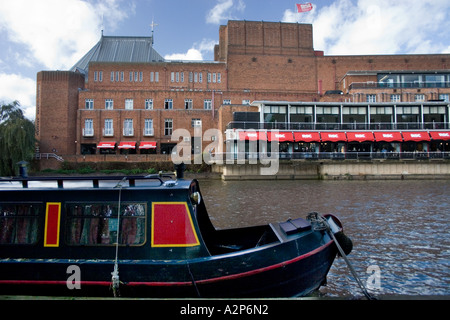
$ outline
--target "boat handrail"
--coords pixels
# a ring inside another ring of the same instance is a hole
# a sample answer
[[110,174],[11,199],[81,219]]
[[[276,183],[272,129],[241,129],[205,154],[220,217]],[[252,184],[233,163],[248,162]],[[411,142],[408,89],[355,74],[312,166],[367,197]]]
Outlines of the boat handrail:
[[106,176],[69,176],[65,177],[59,176],[26,177],[0,177],[0,182],[20,182],[23,188],[29,188],[29,182],[47,182],[56,181],[58,189],[64,188],[64,181],[92,181],[92,188],[99,188],[99,181],[119,181],[124,179],[128,180],[130,188],[136,186],[136,180],[156,180],[160,182],[159,186],[163,185],[167,180],[163,179],[173,179],[177,176],[175,174],[170,172],[164,173],[161,172],[157,174],[141,175],[128,175]]

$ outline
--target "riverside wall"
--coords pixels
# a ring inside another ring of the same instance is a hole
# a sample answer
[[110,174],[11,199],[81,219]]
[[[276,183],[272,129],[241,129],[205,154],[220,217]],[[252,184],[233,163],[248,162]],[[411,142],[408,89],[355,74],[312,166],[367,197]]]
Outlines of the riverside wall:
[[[284,180],[288,179],[323,180],[377,180],[400,179],[450,179],[450,160],[440,159],[430,159],[426,160],[308,160],[279,160],[277,169],[274,174],[268,175],[261,174],[263,168],[270,166],[259,163],[249,163],[215,164],[210,166],[203,163],[202,168],[195,171],[205,171],[224,180]],[[168,168],[172,168],[171,161],[167,154],[157,158],[153,155],[106,155],[104,156],[90,156],[64,157],[65,162],[79,165],[98,163],[104,166],[108,164],[114,167],[114,163],[127,164],[132,169],[138,165],[145,167],[163,165]],[[61,169],[63,163],[52,158],[35,161],[36,170],[55,169]]]
[[450,179],[450,161],[364,161],[359,162],[353,161],[311,161],[293,160],[289,161],[280,161],[278,171],[272,175],[261,175],[262,164],[234,164],[214,165],[212,171],[221,174],[223,180],[293,180],[298,179],[321,180],[389,180],[393,179],[397,180],[402,179]]

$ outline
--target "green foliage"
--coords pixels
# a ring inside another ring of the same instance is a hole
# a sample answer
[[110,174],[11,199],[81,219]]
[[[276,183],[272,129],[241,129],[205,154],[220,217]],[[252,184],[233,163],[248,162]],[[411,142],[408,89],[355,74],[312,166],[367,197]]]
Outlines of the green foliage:
[[0,110],[0,175],[5,176],[10,176],[15,175],[17,167],[17,163],[21,161],[30,161],[33,159],[35,144],[35,128],[33,122],[25,118],[25,117],[18,101],[15,101],[6,105],[1,105]]

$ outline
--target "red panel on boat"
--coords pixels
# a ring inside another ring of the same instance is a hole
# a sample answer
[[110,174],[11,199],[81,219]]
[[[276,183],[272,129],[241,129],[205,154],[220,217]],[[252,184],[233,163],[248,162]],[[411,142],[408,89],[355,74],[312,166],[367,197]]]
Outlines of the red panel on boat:
[[199,241],[189,211],[188,206],[186,202],[154,202],[152,205],[152,247],[186,247],[199,245]]
[[59,233],[60,221],[61,203],[47,203],[46,212],[45,226],[44,241],[44,247],[59,247]]

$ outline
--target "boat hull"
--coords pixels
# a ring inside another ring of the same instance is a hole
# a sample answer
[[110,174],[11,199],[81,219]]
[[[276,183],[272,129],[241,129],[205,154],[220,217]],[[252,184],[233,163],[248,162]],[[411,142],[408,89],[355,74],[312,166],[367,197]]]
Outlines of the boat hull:
[[[337,253],[337,248],[329,231],[316,224],[314,216],[265,225],[217,230],[211,222],[201,195],[198,181],[168,180],[127,176],[118,182],[111,178],[92,178],[87,185],[73,177],[67,181],[59,177],[54,189],[46,186],[47,180],[39,180],[37,188],[31,184],[37,181],[4,181],[0,194],[0,295],[102,296],[190,298],[286,297],[306,295],[323,284]],[[342,226],[337,218],[328,215],[327,220],[333,233],[341,232]]]
[[[253,250],[246,250],[233,254],[226,254],[208,258],[182,261],[118,260],[119,279],[121,283],[117,295],[124,297],[214,298],[229,297],[235,298],[244,297],[281,297],[304,296],[318,288],[326,281],[326,276],[335,258],[337,252],[336,247],[326,234],[322,234],[320,244],[311,250],[303,252],[298,251],[299,244],[305,241],[304,236],[281,244],[264,246]],[[68,296],[114,296],[111,284],[111,274],[114,269],[114,260],[14,259],[0,261],[0,294]]]

